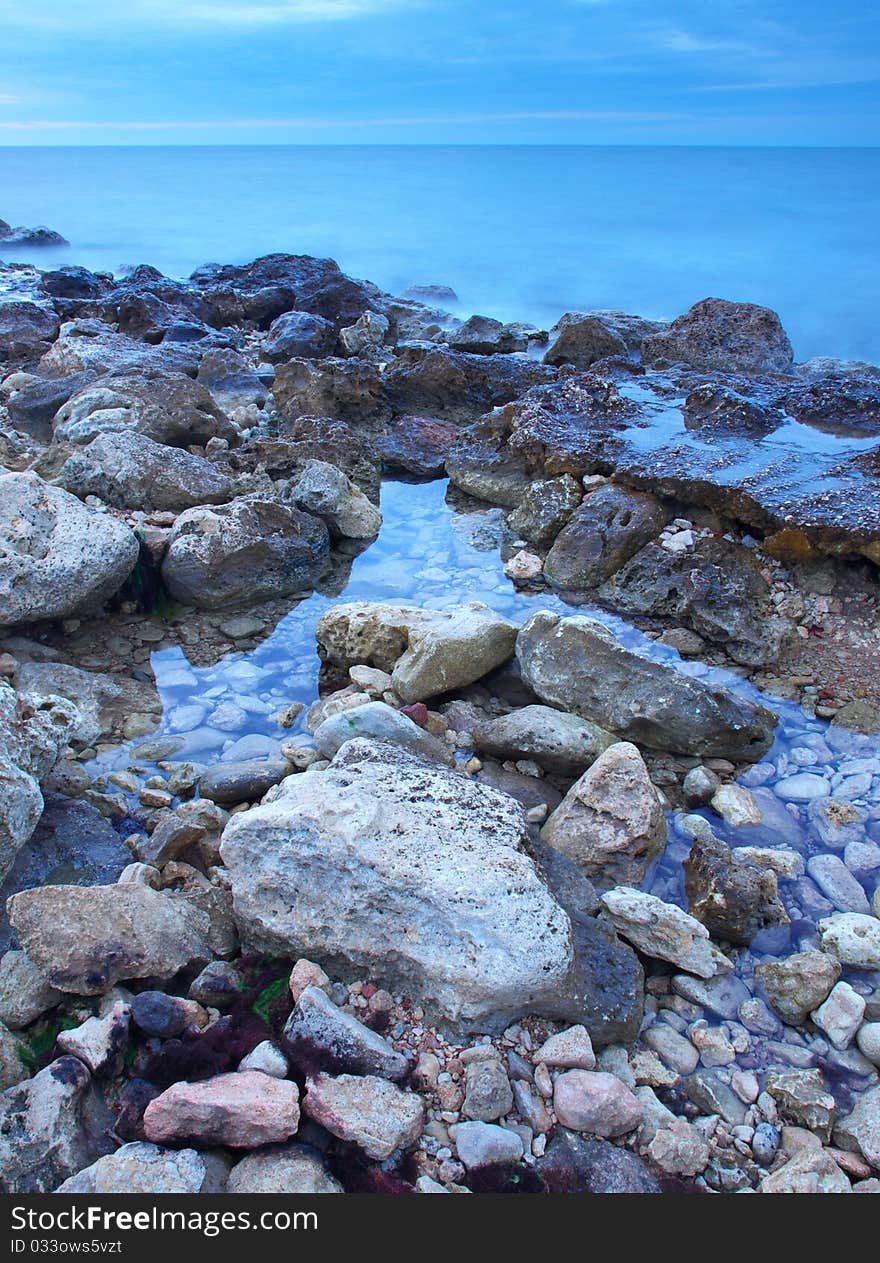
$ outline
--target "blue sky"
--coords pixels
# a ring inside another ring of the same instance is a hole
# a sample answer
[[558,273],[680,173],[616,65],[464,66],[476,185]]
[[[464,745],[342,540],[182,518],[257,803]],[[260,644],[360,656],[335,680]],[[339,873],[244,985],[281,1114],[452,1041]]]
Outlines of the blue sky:
[[877,144],[880,133],[880,9],[867,0],[548,0],[203,0],[0,0],[0,144],[339,143]]

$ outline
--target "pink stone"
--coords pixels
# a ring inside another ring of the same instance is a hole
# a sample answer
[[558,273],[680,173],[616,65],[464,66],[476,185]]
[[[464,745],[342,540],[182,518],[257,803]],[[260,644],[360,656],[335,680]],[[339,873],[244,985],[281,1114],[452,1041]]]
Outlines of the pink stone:
[[296,1083],[275,1078],[257,1071],[243,1071],[219,1075],[202,1082],[178,1082],[148,1104],[144,1117],[144,1130],[148,1139],[157,1143],[191,1140],[235,1148],[251,1149],[261,1145],[285,1141],[295,1134],[299,1125],[299,1093]]
[[613,1074],[575,1069],[559,1075],[554,1084],[553,1104],[559,1123],[573,1130],[608,1138],[620,1136],[634,1129],[641,1120],[642,1106],[633,1093]]

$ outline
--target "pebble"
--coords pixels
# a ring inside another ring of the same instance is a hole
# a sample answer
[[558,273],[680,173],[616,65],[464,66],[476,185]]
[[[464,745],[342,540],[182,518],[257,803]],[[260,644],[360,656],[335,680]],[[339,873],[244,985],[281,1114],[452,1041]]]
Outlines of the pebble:
[[775,794],[785,802],[807,802],[829,796],[831,787],[829,781],[823,777],[813,773],[803,772],[779,780],[774,787]]
[[575,1068],[593,1071],[597,1062],[590,1037],[586,1029],[581,1025],[576,1025],[549,1037],[535,1055],[535,1060],[544,1063],[548,1066],[569,1069]]
[[841,912],[860,913],[867,914],[870,909],[868,898],[862,886],[850,872],[841,858],[835,854],[814,855],[807,863],[807,872],[828,900]]
[[840,1050],[848,1048],[861,1025],[866,1005],[865,999],[860,995],[845,981],[840,981],[834,986],[826,999],[811,1015],[813,1023],[826,1034],[836,1049]]

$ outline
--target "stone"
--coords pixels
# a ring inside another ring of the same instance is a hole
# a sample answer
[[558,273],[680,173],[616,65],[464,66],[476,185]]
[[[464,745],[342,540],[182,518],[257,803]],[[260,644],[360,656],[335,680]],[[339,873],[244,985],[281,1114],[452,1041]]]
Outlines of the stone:
[[340,1139],[358,1145],[369,1158],[382,1162],[397,1150],[412,1146],[421,1134],[424,1121],[424,1109],[421,1099],[414,1093],[400,1089],[383,1078],[343,1074],[337,1076],[320,1073],[307,1079],[303,1107],[306,1114]]
[[55,1191],[59,1193],[92,1195],[109,1194],[150,1194],[154,1195],[212,1193],[225,1191],[225,1180],[218,1181],[216,1169],[209,1156],[192,1149],[166,1149],[148,1142],[136,1141],[125,1145],[65,1180]]
[[599,889],[624,884],[639,885],[652,861],[663,849],[666,838],[665,818],[645,764],[636,746],[628,742],[619,742],[608,747],[575,783],[541,830],[542,840],[574,861]]
[[159,991],[146,990],[138,993],[131,1001],[131,1016],[135,1026],[147,1036],[165,1039],[175,1038],[181,1035],[194,1023],[197,1006],[193,1001]]
[[292,770],[287,760],[279,758],[251,759],[215,764],[200,778],[199,790],[200,796],[218,804],[232,804],[257,801],[271,788],[281,782]]
[[848,912],[834,914],[818,922],[818,930],[822,949],[837,958],[842,964],[863,969],[880,969],[880,919],[874,916]]
[[749,373],[786,372],[794,360],[791,345],[776,313],[765,307],[713,298],[707,298],[697,303],[663,330],[646,337],[642,344],[643,363],[680,362],[703,371],[742,372]]
[[358,427],[385,419],[388,413],[383,378],[378,365],[369,360],[338,358],[307,359],[298,357],[278,366],[272,388],[276,406],[283,421],[289,424],[306,417],[331,418]]
[[220,1009],[228,1008],[240,997],[246,986],[245,981],[240,972],[232,963],[221,960],[214,960],[209,963],[196,977],[190,985],[188,993],[189,998],[200,1004]]
[[13,896],[8,905],[10,920],[26,953],[49,983],[58,990],[83,995],[103,994],[119,981],[131,978],[169,978],[184,969],[206,963],[214,957],[208,945],[209,917],[185,898],[139,885],[123,885],[86,887],[57,885],[28,890]]
[[567,1070],[559,1075],[554,1083],[553,1104],[557,1118],[562,1125],[576,1131],[594,1134],[606,1139],[626,1134],[638,1125],[642,1114],[642,1107],[637,1097],[615,1076],[601,1071]]
[[452,764],[452,758],[448,745],[420,727],[409,718],[382,701],[374,701],[337,713],[324,720],[314,731],[315,745],[322,756],[331,760],[345,743],[355,737],[370,738],[389,743],[444,764]]
[[676,1118],[668,1125],[658,1129],[646,1148],[645,1153],[658,1168],[668,1174],[692,1178],[706,1169],[710,1155],[709,1146],[696,1128],[691,1126],[685,1119]]
[[657,1053],[664,1063],[681,1075],[692,1074],[699,1062],[699,1052],[691,1042],[665,1022],[657,1021],[641,1034],[643,1042]]
[[586,370],[596,362],[607,357],[627,354],[627,345],[623,338],[597,315],[573,312],[563,315],[556,327],[555,339],[543,357],[545,363],[557,366],[569,364],[580,370]]
[[773,1009],[790,1025],[797,1026],[802,1024],[810,1013],[825,1000],[840,976],[840,964],[834,957],[824,952],[809,949],[776,961],[769,961],[757,966],[755,972]]
[[682,674],[623,645],[601,622],[582,615],[564,617],[541,611],[524,623],[516,640],[516,654],[524,679],[543,701],[567,709],[634,743],[684,754],[757,761],[770,745],[776,719],[770,712],[733,696],[724,690]]
[[865,1160],[875,1169],[880,1170],[880,1088],[875,1086],[855,1098],[855,1104],[850,1113],[838,1120],[834,1132],[835,1142],[845,1149],[861,1153]]
[[603,912],[621,935],[647,956],[667,961],[699,977],[709,979],[730,969],[730,962],[711,944],[707,928],[676,906],[644,892],[619,886],[602,896]]
[[344,959],[393,990],[403,989],[454,1020],[484,1018],[500,1012],[559,1008],[573,963],[570,922],[541,880],[531,860],[519,850],[526,833],[522,810],[511,798],[391,747],[356,739],[346,744],[326,771],[288,778],[276,800],[231,818],[224,831],[221,852],[229,873],[240,934],[256,949],[281,955]]
[[401,348],[384,381],[384,397],[395,412],[449,417],[469,424],[475,417],[519,397],[533,384],[556,381],[556,368],[543,365],[525,356],[516,354],[494,354],[489,356],[438,347],[432,348]]
[[382,513],[343,471],[324,461],[309,460],[291,484],[288,495],[298,508],[323,520],[334,538],[371,539],[377,535],[382,523]]
[[239,432],[207,390],[186,374],[144,364],[136,367],[129,364],[120,366],[86,386],[59,409],[55,419],[55,436],[58,441],[86,444],[99,435],[135,431],[160,444],[183,448],[193,445],[203,446],[213,437],[235,441]]
[[0,627],[40,620],[58,619],[96,610],[124,584],[138,560],[138,543],[132,531],[119,520],[88,508],[67,491],[44,483],[35,473],[0,473]]
[[28,662],[21,665],[18,675],[18,688],[48,705],[53,697],[65,697],[75,705],[79,717],[69,734],[85,745],[92,745],[103,738],[121,733],[126,720],[135,711],[150,717],[152,730],[158,727],[162,712],[162,703],[154,684],[129,678],[120,673],[103,673],[87,671],[65,663],[45,662]]
[[805,874],[805,864],[802,856],[795,851],[779,848],[752,846],[734,847],[732,851],[733,861],[772,870],[780,881],[793,881]]
[[774,1099],[783,1122],[807,1128],[819,1137],[823,1144],[829,1144],[836,1115],[835,1099],[828,1090],[820,1069],[770,1072],[766,1077],[765,1091]]
[[319,1155],[305,1146],[295,1143],[276,1146],[265,1146],[241,1159],[230,1171],[226,1192],[230,1194],[336,1194],[344,1192],[342,1186],[327,1172]]
[[763,1194],[782,1193],[848,1193],[852,1191],[849,1181],[835,1160],[826,1150],[818,1149],[799,1153],[773,1172],[763,1177],[758,1190]]
[[471,684],[512,656],[516,639],[516,627],[479,604],[438,611],[363,602],[336,605],[321,616],[316,631],[320,655],[327,671],[343,674],[356,664],[365,664],[391,672],[394,691],[405,703],[412,703]]
[[593,1070],[596,1065],[596,1058],[589,1034],[583,1025],[575,1025],[550,1036],[534,1054],[535,1062],[562,1069],[574,1069]]
[[564,775],[579,776],[614,742],[613,736],[589,721],[551,707],[536,704],[523,707],[504,715],[477,724],[472,731],[475,749],[503,760],[532,759],[546,770]]
[[206,1145],[251,1149],[261,1145],[286,1141],[298,1130],[300,1117],[299,1092],[296,1084],[255,1071],[237,1071],[194,1083],[180,1082],[174,1084],[149,1103],[144,1114],[144,1128],[147,1139],[162,1144],[191,1140]]
[[568,474],[559,478],[533,481],[526,489],[519,505],[510,515],[508,521],[509,528],[518,538],[534,544],[546,544],[553,540],[565,526],[583,499],[583,490],[579,481]]
[[354,324],[340,330],[339,341],[343,352],[350,355],[369,355],[380,350],[389,333],[390,323],[387,317],[374,311],[365,311]]
[[711,799],[711,807],[732,827],[760,824],[762,818],[760,808],[754,796],[747,788],[734,784],[728,784],[720,786]]
[[851,842],[864,840],[864,813],[851,803],[832,797],[820,797],[810,801],[807,810],[808,817],[818,836],[825,846],[834,850],[844,850]]
[[30,1071],[27,1064],[27,1047],[21,1039],[0,1022],[0,1092],[19,1083],[30,1076]]
[[404,1079],[410,1067],[405,1057],[394,1049],[386,1039],[337,1006],[319,986],[309,985],[301,992],[284,1028],[283,1045],[286,1052],[295,1064],[309,1071],[320,1069],[333,1073],[366,1074],[394,1080]]
[[453,1138],[459,1158],[468,1171],[490,1166],[511,1164],[519,1161],[523,1154],[523,1141],[517,1133],[501,1126],[479,1121],[470,1121],[456,1124]]
[[297,1002],[305,989],[312,986],[319,988],[330,996],[332,992],[332,984],[330,978],[320,966],[315,963],[304,958],[300,958],[295,963],[291,972],[289,982],[290,992],[295,1004]]
[[66,1179],[96,1160],[107,1148],[95,1134],[91,1075],[83,1063],[71,1056],[63,1056],[33,1076],[0,1094],[0,1192],[22,1194],[51,1192]]
[[866,1000],[846,982],[841,981],[834,986],[826,999],[811,1015],[813,1023],[826,1034],[834,1047],[840,1050],[848,1048],[862,1023],[866,1005]]
[[265,1039],[255,1046],[241,1061],[238,1067],[238,1071],[258,1071],[275,1078],[282,1079],[286,1078],[289,1070],[287,1059],[271,1041]]
[[96,496],[106,503],[122,508],[180,511],[198,505],[223,503],[233,498],[234,492],[230,479],[210,461],[186,451],[159,443],[136,431],[111,434],[100,434],[86,446],[73,452],[62,468],[59,476],[63,486],[78,497]]
[[869,914],[870,905],[864,889],[852,874],[838,855],[830,854],[822,854],[811,857],[807,862],[807,872],[828,900],[842,913]]
[[577,507],[556,539],[545,560],[544,571],[546,578],[557,587],[573,591],[584,591],[597,587],[622,567],[629,559],[658,534],[665,524],[667,515],[660,502],[650,495],[631,491],[609,483],[594,491]]
[[384,465],[388,470],[402,472],[420,478],[440,477],[444,474],[446,458],[458,434],[458,426],[452,421],[437,417],[424,417],[408,415],[390,419],[376,443]]
[[741,1005],[751,999],[751,994],[748,988],[735,974],[731,973],[708,980],[699,979],[687,974],[674,975],[671,980],[672,991],[692,1003],[724,1019],[737,1019]]
[[274,320],[261,344],[261,354],[270,363],[278,364],[294,358],[317,358],[332,353],[337,335],[335,324],[323,317],[300,311],[289,311],[280,315]]
[[774,791],[778,797],[788,802],[809,802],[815,799],[827,796],[829,789],[829,782],[823,777],[817,774],[808,772],[800,772],[784,778],[778,781],[774,787]]
[[61,1001],[62,993],[51,987],[24,951],[8,950],[0,959],[0,1021],[11,1030],[21,1030]]
[[[871,1021],[861,1026],[856,1036],[856,1041],[859,1051],[871,1062],[876,1066],[880,1067],[880,1021]],[[0,962],[0,971],[2,971],[2,962]],[[0,1012],[0,1018],[4,1014]]]
[[170,534],[162,568],[162,580],[173,599],[202,608],[213,609],[237,602],[258,602],[313,588],[327,569],[329,554],[329,537],[322,521],[269,497],[257,494],[237,498],[224,505],[192,508],[178,516]]
[[697,1107],[701,1114],[709,1115],[718,1114],[732,1127],[743,1125],[746,1114],[746,1106],[714,1069],[696,1070],[683,1082],[687,1097]]
[[537,1171],[549,1192],[568,1193],[623,1194],[659,1194],[662,1190],[655,1176],[638,1156],[627,1149],[603,1140],[585,1138],[563,1128],[557,1128],[544,1156],[536,1164]]
[[128,1047],[129,1038],[130,1006],[127,1000],[109,995],[97,1016],[90,1017],[74,1029],[62,1030],[57,1037],[57,1045],[62,1051],[78,1057],[96,1077],[112,1077],[120,1073]]
[[707,927],[711,935],[735,944],[748,944],[762,929],[789,924],[789,917],[779,898],[776,874],[770,869],[742,862],[735,862],[730,848],[712,834],[695,838],[690,852],[684,862],[685,889],[691,914]]
[[11,364],[36,361],[47,350],[59,333],[59,322],[54,312],[33,302],[9,300],[0,302],[0,361],[6,361]]
[[462,1115],[468,1119],[486,1122],[492,1122],[507,1114],[513,1108],[513,1095],[506,1070],[496,1055],[483,1060],[471,1061],[466,1065],[465,1096],[461,1109]]

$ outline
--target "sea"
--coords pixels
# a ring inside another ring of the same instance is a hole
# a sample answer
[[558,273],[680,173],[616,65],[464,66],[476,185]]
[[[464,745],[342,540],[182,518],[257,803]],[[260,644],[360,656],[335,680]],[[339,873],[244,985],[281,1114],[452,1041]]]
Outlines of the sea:
[[704,296],[766,304],[779,312],[800,361],[819,356],[880,361],[880,149],[518,146],[342,146],[0,148],[0,217],[16,225],[48,224],[72,242],[69,250],[0,249],[3,260],[37,262],[43,268],[69,262],[116,273],[145,261],[178,278],[207,261],[240,262],[275,251],[334,257],[345,271],[397,293],[412,285],[443,284],[455,289],[461,314],[477,313],[549,327],[567,310],[617,309],[653,318],[672,318]]

